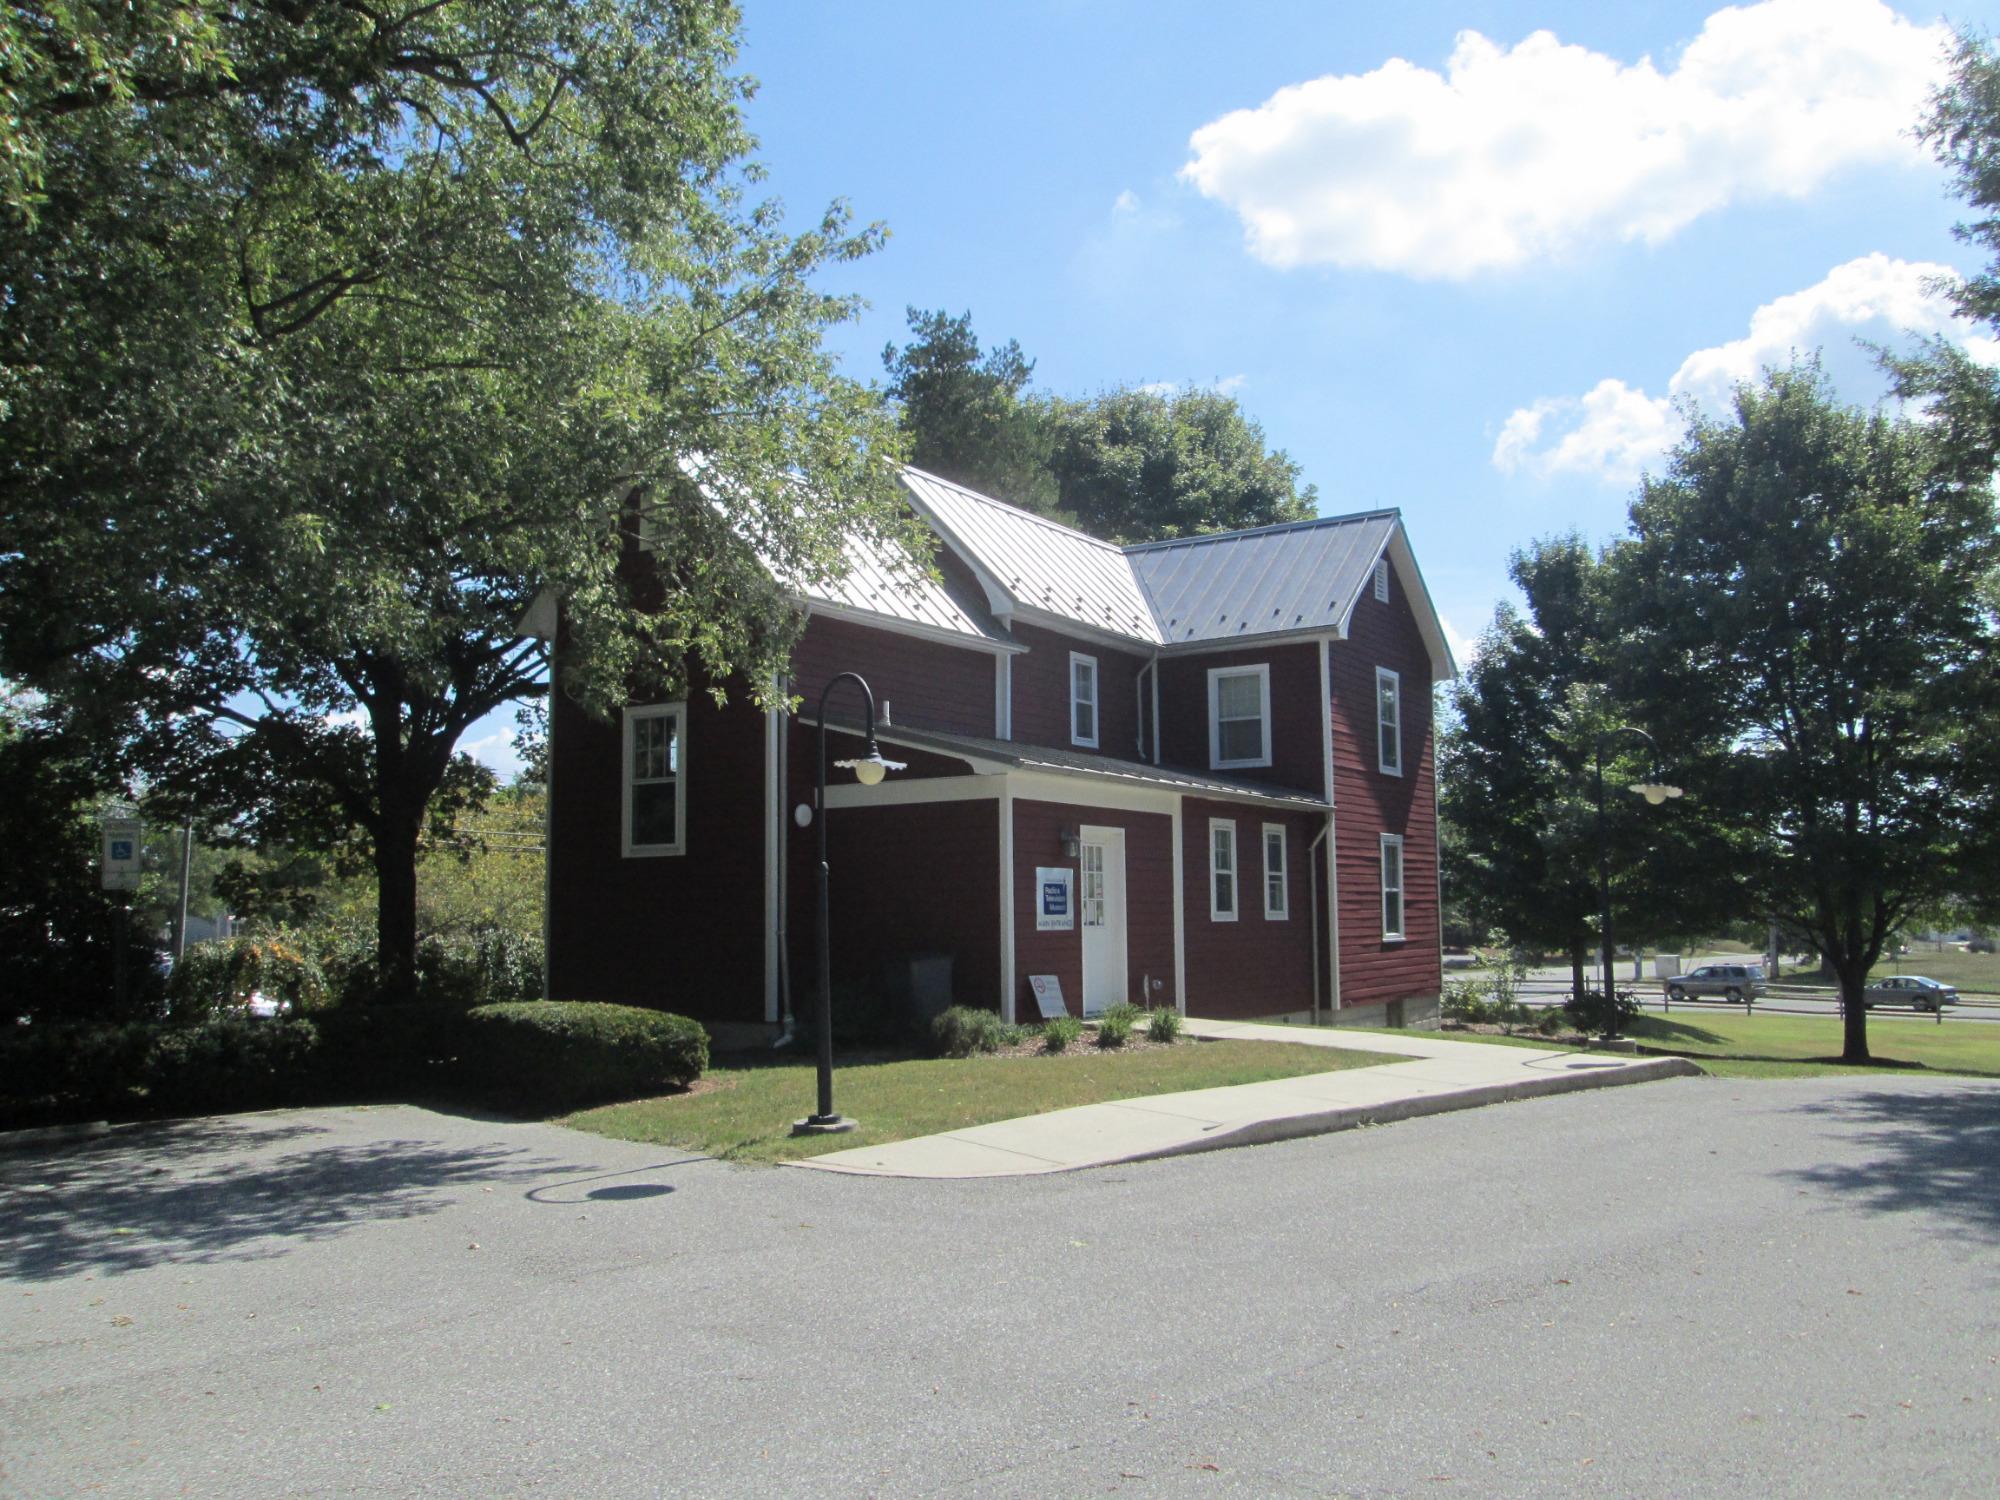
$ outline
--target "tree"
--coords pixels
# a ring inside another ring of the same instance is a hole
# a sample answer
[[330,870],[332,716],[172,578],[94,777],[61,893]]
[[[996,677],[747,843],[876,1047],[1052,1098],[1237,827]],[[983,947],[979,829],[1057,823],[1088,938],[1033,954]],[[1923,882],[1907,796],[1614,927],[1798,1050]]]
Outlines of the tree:
[[1995,627],[1983,594],[1999,555],[1989,474],[1969,470],[1933,427],[1837,405],[1817,364],[1801,365],[1740,388],[1726,417],[1694,416],[1664,475],[1646,480],[1631,510],[1632,536],[1612,549],[1614,692],[1671,750],[1675,778],[1691,790],[1683,816],[1706,815],[1730,851],[1717,876],[1734,876],[1786,930],[1811,937],[1838,978],[1845,1009],[1844,1061],[1868,1060],[1862,987],[1892,934],[1913,913],[1960,889],[1986,889],[1993,878],[2000,797],[2000,681],[1994,670]]
[[[1509,570],[1527,605],[1526,615],[1503,603],[1452,693],[1453,712],[1440,737],[1439,779],[1446,887],[1485,925],[1498,926],[1517,945],[1566,954],[1570,962],[1573,993],[1582,1004],[1589,961],[1597,946],[1599,841],[1593,796],[1597,739],[1624,721],[1608,693],[1601,646],[1606,634],[1606,568],[1583,538],[1574,534],[1542,541],[1515,554]],[[1727,916],[1723,884],[1687,874],[1700,857],[1686,824],[1631,805],[1616,790],[1648,776],[1651,770],[1626,742],[1608,746],[1605,834],[1613,880],[1614,932],[1629,942],[1655,941]]]
[[911,343],[884,348],[884,360],[914,465],[1113,542],[1132,543],[1307,519],[1316,514],[1316,489],[1298,487],[1299,469],[1283,451],[1267,449],[1264,432],[1229,395],[1198,389],[1118,388],[1090,398],[1072,399],[1029,392],[1034,366],[1013,340],[983,351],[966,314],[910,310]]
[[319,846],[361,830],[378,877],[380,970],[392,995],[412,990],[419,836],[476,799],[484,784],[455,747],[463,730],[499,704],[551,691],[549,664],[518,623],[538,596],[562,601],[564,638],[555,685],[594,710],[689,680],[768,682],[796,627],[772,580],[834,570],[844,529],[891,526],[890,428],[875,396],[834,373],[819,336],[854,304],[814,289],[816,273],[874,249],[880,231],[851,232],[838,204],[807,234],[786,235],[774,205],[752,205],[731,6],[711,0],[584,0],[379,8],[267,2],[221,11],[172,6],[16,8],[4,37],[10,104],[0,277],[10,299],[0,369],[0,667],[36,686],[167,792],[239,813],[244,836]]
[[1043,408],[1053,433],[1052,465],[1060,509],[1090,534],[1125,544],[1310,519],[1316,514],[1316,488],[1298,489],[1299,468],[1283,451],[1267,449],[1264,433],[1231,396],[1190,387],[1172,392],[1129,387],[1084,400],[1051,400]]
[[1025,394],[1034,366],[1013,339],[982,352],[967,311],[954,319],[942,310],[924,312],[912,307],[905,310],[912,341],[899,350],[893,343],[883,350],[883,363],[891,378],[888,390],[899,406],[911,462],[917,467],[1024,508],[1047,514],[1057,505],[1054,481],[1048,470],[1050,439],[1040,408]]

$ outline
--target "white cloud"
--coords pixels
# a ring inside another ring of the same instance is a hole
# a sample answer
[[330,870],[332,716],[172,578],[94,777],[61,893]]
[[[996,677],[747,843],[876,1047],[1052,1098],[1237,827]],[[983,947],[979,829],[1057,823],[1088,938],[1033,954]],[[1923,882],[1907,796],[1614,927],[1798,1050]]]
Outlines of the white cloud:
[[523,764],[513,745],[513,731],[503,729],[460,744],[457,749],[492,769],[503,782],[510,781],[522,768]]
[[1689,354],[1668,381],[1665,395],[1656,397],[1616,379],[1604,379],[1582,397],[1546,397],[1513,412],[1503,424],[1490,459],[1503,472],[1549,475],[1566,471],[1626,484],[1660,460],[1683,430],[1673,399],[1687,396],[1711,411],[1727,403],[1735,386],[1817,350],[1826,349],[1830,374],[1850,376],[1850,384],[1867,378],[1873,366],[1854,346],[1857,338],[1888,343],[1912,336],[1945,336],[1963,345],[1976,357],[2000,364],[2000,343],[1974,333],[1973,326],[1957,318],[1935,284],[1958,279],[1952,269],[1940,263],[1903,261],[1877,253],[1838,265],[1816,284],[1758,307],[1743,337]]
[[1140,385],[1137,389],[1149,394],[1171,398],[1187,390],[1206,390],[1220,395],[1232,396],[1248,383],[1248,374],[1238,373],[1229,376],[1217,378],[1203,386],[1193,382],[1181,383],[1166,381],[1151,382]]
[[1440,613],[1439,622],[1446,641],[1455,662],[1461,672],[1469,667],[1478,653],[1478,643],[1476,639],[1468,638],[1456,629],[1449,618]]
[[1125,189],[1119,193],[1113,204],[1113,212],[1119,214],[1134,214],[1142,207],[1138,197],[1131,189]]
[[1194,131],[1182,178],[1239,214],[1251,254],[1277,267],[1323,264],[1457,279],[1565,254],[1597,240],[1660,242],[1696,218],[1736,201],[1807,195],[1831,174],[1852,164],[1922,159],[1909,131],[1940,71],[1947,30],[1914,25],[1877,0],[1768,0],[1714,12],[1674,65],[1663,71],[1647,56],[1630,65],[1540,31],[1509,48],[1473,31],[1461,32],[1443,74],[1396,58],[1365,74],[1322,77],[1283,89],[1259,106],[1226,114]]

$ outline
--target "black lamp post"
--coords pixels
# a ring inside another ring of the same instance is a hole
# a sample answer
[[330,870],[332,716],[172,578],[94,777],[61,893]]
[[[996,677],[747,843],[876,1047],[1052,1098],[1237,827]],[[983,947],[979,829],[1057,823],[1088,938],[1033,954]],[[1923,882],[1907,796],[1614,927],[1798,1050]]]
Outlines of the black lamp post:
[[829,874],[826,807],[827,739],[826,702],[832,690],[841,680],[851,680],[862,692],[865,702],[865,752],[860,758],[835,762],[840,768],[851,768],[861,785],[879,785],[888,771],[904,769],[904,764],[884,759],[876,739],[876,713],[872,692],[864,679],[851,671],[839,673],[827,682],[817,706],[819,719],[815,815],[818,823],[817,1022],[817,1113],[794,1123],[794,1135],[838,1133],[855,1129],[856,1122],[834,1112],[832,1096],[832,1044],[830,970]]
[[[1595,804],[1597,832],[1602,980],[1607,1020],[1606,1037],[1615,1035],[1617,1014],[1613,1000],[1615,983],[1608,875],[1609,855],[1605,816],[1604,760],[1606,747],[1624,738],[1635,739],[1644,743],[1652,753],[1656,769],[1658,764],[1658,746],[1650,735],[1636,727],[1624,726],[1598,734],[1595,747]],[[1628,790],[1643,797],[1654,807],[1683,795],[1682,789],[1656,780],[1629,785]]]

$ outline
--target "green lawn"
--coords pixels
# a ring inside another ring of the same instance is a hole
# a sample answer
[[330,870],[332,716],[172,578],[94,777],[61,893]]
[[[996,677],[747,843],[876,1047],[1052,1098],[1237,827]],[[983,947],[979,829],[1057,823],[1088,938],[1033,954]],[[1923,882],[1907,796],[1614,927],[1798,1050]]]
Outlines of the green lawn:
[[775,1161],[926,1135],[1085,1104],[1369,1066],[1405,1059],[1296,1044],[1249,1042],[1196,1042],[1132,1053],[1096,1050],[1085,1040],[1075,1054],[888,1061],[835,1068],[835,1100],[837,1111],[860,1121],[860,1129],[837,1136],[793,1138],[789,1126],[815,1107],[816,1075],[811,1056],[711,1070],[694,1092],[603,1107],[571,1116],[564,1124],[617,1138],[659,1144],[736,1160]]
[[1930,1071],[2000,1077],[2000,1025],[1947,1019],[1941,1027],[1928,1021],[1871,1020],[1867,1035],[1875,1066],[1856,1068],[1838,1063],[1844,1031],[1837,1017],[1719,1014],[1691,1016],[1647,1014],[1635,1019],[1627,1032],[1644,1046],[1692,1056],[1711,1071],[1725,1076],[1794,1076],[1804,1073],[1868,1073],[1892,1070]]

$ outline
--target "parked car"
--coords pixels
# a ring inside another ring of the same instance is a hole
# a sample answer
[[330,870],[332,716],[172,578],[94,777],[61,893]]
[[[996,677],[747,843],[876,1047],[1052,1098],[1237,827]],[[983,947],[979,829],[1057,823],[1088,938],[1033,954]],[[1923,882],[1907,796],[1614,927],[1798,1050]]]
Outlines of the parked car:
[[1682,1000],[1692,996],[1719,996],[1733,1003],[1743,1003],[1762,996],[1766,989],[1763,969],[1758,964],[1705,964],[1685,974],[1672,976],[1663,981],[1663,989],[1669,1000]]
[[1864,1009],[1878,1004],[1909,1005],[1920,1011],[1939,1012],[1946,1004],[1956,1004],[1959,998],[1956,988],[1923,976],[1903,975],[1889,977],[1870,984],[1864,989],[1863,998]]

